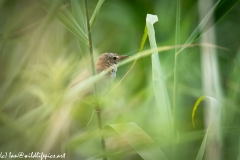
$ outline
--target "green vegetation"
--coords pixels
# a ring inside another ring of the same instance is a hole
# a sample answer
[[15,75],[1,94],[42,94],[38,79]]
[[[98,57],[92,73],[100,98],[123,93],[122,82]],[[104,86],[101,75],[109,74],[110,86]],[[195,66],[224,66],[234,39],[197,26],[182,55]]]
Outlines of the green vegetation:
[[[67,155],[62,159],[134,159],[152,160],[157,159],[175,160],[198,159],[223,159],[234,160],[240,158],[240,107],[240,70],[240,32],[239,28],[240,4],[238,0],[225,0],[208,3],[189,0],[185,1],[103,0],[89,0],[87,9],[84,0],[57,0],[53,1],[45,0],[0,0],[0,7],[0,58],[0,157],[8,154],[4,159],[12,159],[9,154],[17,154],[21,151],[27,155],[37,152],[54,155]],[[85,70],[92,71],[91,56],[88,46],[92,46],[94,61],[100,53],[109,52],[132,56],[119,64],[117,75],[107,94],[100,95],[98,105],[94,93],[83,96],[105,73],[93,76],[88,80],[67,91],[64,91],[71,81]],[[99,120],[95,109],[97,105],[101,107],[101,118],[103,129],[99,130],[98,126]],[[106,148],[102,148],[100,138],[104,137]],[[87,22],[87,11],[89,15],[89,33]],[[90,34],[92,39],[92,45],[89,41]],[[32,159],[29,155],[26,159]]]

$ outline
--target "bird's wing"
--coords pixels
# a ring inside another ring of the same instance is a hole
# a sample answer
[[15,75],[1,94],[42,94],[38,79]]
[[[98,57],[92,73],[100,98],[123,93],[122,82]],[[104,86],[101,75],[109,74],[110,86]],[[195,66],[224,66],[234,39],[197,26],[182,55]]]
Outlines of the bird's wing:
[[87,70],[84,70],[81,74],[74,79],[71,84],[67,87],[65,91],[71,88],[81,82],[85,80],[90,77],[90,76]]

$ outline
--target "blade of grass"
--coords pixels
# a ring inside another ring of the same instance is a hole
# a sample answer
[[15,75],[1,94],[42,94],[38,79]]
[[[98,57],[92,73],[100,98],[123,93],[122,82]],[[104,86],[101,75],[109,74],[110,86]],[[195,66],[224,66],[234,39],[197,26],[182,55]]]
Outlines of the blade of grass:
[[[202,160],[204,155],[205,150],[207,145],[207,140],[211,133],[212,135],[210,136],[216,136],[217,134],[213,132],[218,132],[214,129],[218,128],[216,126],[218,121],[219,111],[219,105],[216,99],[213,98],[208,96],[203,96],[199,98],[198,99],[195,104],[193,108],[192,115],[192,122],[194,127],[195,127],[194,120],[195,113],[201,101],[208,99],[210,101],[210,105],[211,109],[210,118],[208,127],[206,131],[206,133],[202,142],[200,149],[196,158],[196,160]],[[216,115],[218,116],[215,116]]]
[[[87,25],[86,15],[86,11],[84,6],[84,1],[75,0],[71,0],[72,13],[79,26],[83,29],[83,31],[87,36],[88,32]],[[88,47],[86,43],[84,44],[79,38],[78,40],[79,48],[81,57],[83,58],[84,57],[84,53],[87,53]],[[84,67],[87,68],[87,64],[84,59],[83,64],[84,62]]]
[[140,46],[139,51],[138,49],[138,53],[141,52],[145,44],[148,34],[147,26],[145,26],[144,31],[144,32]]
[[206,100],[206,96],[203,96],[199,98],[198,99],[195,104],[193,108],[192,115],[192,123],[195,128],[194,118],[195,114],[195,113],[199,104],[200,104],[200,102],[204,100],[205,98]]
[[239,0],[221,0],[216,9],[214,13],[214,22],[210,24],[209,25],[209,22],[207,26],[206,24],[202,31],[196,38],[200,37],[202,35],[199,35],[204,33],[209,29],[215,24],[219,21],[239,2]]
[[[217,56],[217,52],[215,48],[213,48],[201,47],[201,57],[202,79],[202,86],[204,94],[205,95],[212,96],[219,100],[223,99],[221,86],[220,79],[218,64]],[[206,152],[205,157],[207,159],[221,159],[222,155],[220,154],[222,153],[221,149],[219,145],[222,141],[219,139],[214,138],[216,137],[220,137],[221,133],[221,132],[220,128],[216,128],[218,135],[217,134],[213,137],[209,136],[208,140],[208,144],[206,148]],[[214,24],[214,17],[210,17],[207,22],[207,26],[210,25],[212,26],[206,33],[201,35],[200,41],[204,43],[216,43],[216,34],[215,27],[211,24]],[[206,12],[206,11],[210,9],[213,5],[214,4],[214,0],[201,0],[203,1],[198,1],[198,11],[200,19],[200,20],[206,18],[204,17]],[[205,115],[208,115],[211,113],[211,108],[207,106],[204,109]],[[209,118],[210,117],[206,116],[204,118],[205,128],[208,124]],[[218,123],[221,124],[220,120]],[[218,126],[220,125],[215,125]]]
[[[174,82],[173,99],[173,111],[174,127],[175,125],[174,129],[176,132],[177,128],[177,102],[178,86],[178,56],[177,51],[178,53],[178,48],[175,48],[175,54],[174,71]],[[180,0],[177,0],[176,15],[176,27],[175,44],[176,46],[180,44],[180,17],[181,19],[180,15],[181,11]]]
[[199,34],[200,34],[204,27],[207,23],[209,19],[210,19],[214,12],[214,11],[219,3],[220,3],[220,0],[218,0],[215,4],[207,14],[205,17],[199,24],[193,32],[186,41],[183,46],[177,54],[178,54],[182,51],[193,42],[198,35]]
[[[60,9],[55,15],[56,18],[71,32],[80,40],[86,44],[88,43],[88,39],[86,33],[84,33],[84,32],[78,24],[77,22],[72,15],[67,9]],[[50,9],[52,5],[52,2],[47,0],[35,0],[38,4],[48,12],[49,12]]]
[[101,72],[101,73],[94,76],[89,77],[87,80],[82,82],[75,85],[70,89],[66,91],[68,93],[64,95],[66,96],[64,97],[65,101],[72,101],[73,98],[79,99],[79,94],[83,91],[88,88],[92,88],[90,87],[95,83],[105,75],[106,75],[106,73],[110,71],[109,69],[107,70]]
[[163,75],[159,58],[158,54],[156,41],[155,38],[155,33],[154,29],[153,24],[158,21],[158,19],[156,15],[152,15],[148,14],[146,20],[148,31],[148,35],[150,43],[151,48],[153,53],[151,57],[152,59],[152,71],[153,87],[155,95],[155,97],[160,114],[159,119],[160,117],[160,121],[159,123],[162,129],[162,131],[164,135],[167,139],[171,140],[173,136],[173,120],[170,102],[169,99],[165,83],[164,75]]
[[205,150],[207,142],[208,134],[208,129],[205,135],[200,148],[198,154],[196,158],[196,160],[202,160],[204,155]]
[[167,158],[164,153],[161,149],[152,139],[149,135],[142,130],[139,126],[132,122],[128,122],[130,123],[115,124],[109,125],[105,128],[110,127],[120,135],[126,141],[127,141],[130,146],[134,148],[137,153],[145,160],[151,160],[156,159],[167,160]]
[[[101,102],[119,85],[122,81],[130,72],[132,70],[138,59],[138,56],[134,61],[131,66],[125,74],[121,79],[108,93],[109,94],[107,94],[99,101]],[[140,46],[137,54],[136,55],[140,53],[141,53],[142,50],[146,41],[148,33],[146,25],[144,31],[144,32]]]
[[82,29],[85,34],[86,35],[87,35],[87,31],[86,18],[86,12],[85,10],[83,1],[75,0],[71,0],[71,4],[72,12],[73,17],[74,17],[78,24]]
[[[173,125],[174,133],[177,133],[177,114],[178,95],[178,62],[178,48],[175,48],[174,65],[174,78],[173,95]],[[181,11],[181,1],[179,0],[177,0],[176,13],[176,21],[175,38],[175,44],[176,46],[180,44],[180,29]],[[175,160],[176,158],[176,153],[177,149],[175,145],[173,148],[173,156]]]
[[[96,75],[95,65],[93,55],[93,51],[91,35],[91,30],[89,18],[88,9],[88,4],[87,0],[85,0],[84,2],[85,4],[86,16],[87,22],[88,36],[89,56],[90,54],[91,63],[92,75]],[[102,125],[101,110],[101,106],[100,108],[96,87],[96,83],[94,83],[93,86],[94,96],[96,100],[95,101],[96,105],[95,103],[95,111],[97,112],[97,116],[98,126],[99,130],[102,131]],[[105,140],[104,139],[103,135],[101,135],[100,138],[101,142],[101,146],[103,153],[106,152]],[[107,157],[103,156],[103,160],[107,160]]]
[[96,21],[99,14],[100,9],[105,0],[99,0],[94,11],[92,16],[90,20],[90,25],[91,31]]
[[[118,67],[120,67],[135,60],[136,59],[140,58],[144,58],[144,57],[152,55],[152,49],[147,49],[143,51],[142,51],[138,54],[133,54],[135,55],[128,58],[119,64]],[[229,52],[230,52],[229,49],[224,47],[213,44],[203,44],[199,43],[201,44],[191,44],[186,48],[198,47],[200,46],[204,46],[212,48],[217,48],[224,51]],[[168,46],[158,47],[157,50],[158,52],[162,52],[172,50],[176,48],[180,48],[184,46],[183,45],[179,45],[175,46],[175,45],[173,46]]]

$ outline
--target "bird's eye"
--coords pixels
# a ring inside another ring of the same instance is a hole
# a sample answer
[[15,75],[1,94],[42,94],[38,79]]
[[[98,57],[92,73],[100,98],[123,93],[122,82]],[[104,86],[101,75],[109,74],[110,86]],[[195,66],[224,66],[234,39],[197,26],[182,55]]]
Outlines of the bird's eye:
[[118,59],[116,58],[118,57],[113,57],[114,60]]

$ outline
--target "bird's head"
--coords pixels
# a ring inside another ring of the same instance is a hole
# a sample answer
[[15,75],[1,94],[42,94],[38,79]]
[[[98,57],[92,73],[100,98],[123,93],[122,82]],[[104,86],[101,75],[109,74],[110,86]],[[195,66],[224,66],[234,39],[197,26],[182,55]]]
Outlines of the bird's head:
[[122,60],[129,57],[130,56],[120,55],[119,55],[115,53],[104,53],[100,55],[97,60],[96,64],[96,68],[97,72],[100,72],[110,67],[115,66],[117,67],[117,64]]

